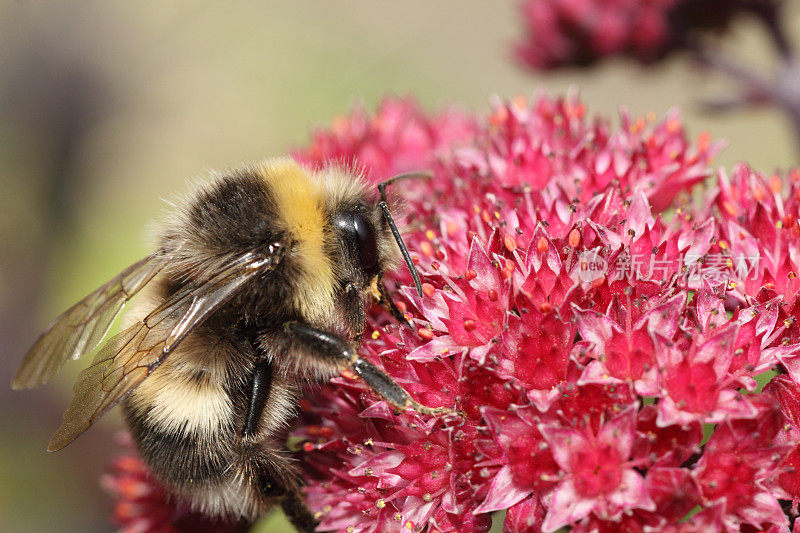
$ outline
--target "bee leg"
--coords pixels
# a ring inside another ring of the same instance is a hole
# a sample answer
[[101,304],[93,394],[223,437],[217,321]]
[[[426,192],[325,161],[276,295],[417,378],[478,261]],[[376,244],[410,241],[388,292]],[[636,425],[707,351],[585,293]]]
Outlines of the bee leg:
[[294,527],[299,533],[313,533],[318,525],[318,522],[314,515],[306,505],[301,496],[299,486],[292,489],[287,487],[283,487],[269,480],[265,479],[261,481],[261,488],[262,494],[268,501],[279,502],[286,518]]
[[366,312],[364,308],[364,303],[362,299],[362,294],[354,284],[348,282],[342,294],[342,308],[344,319],[347,324],[352,331],[362,334],[366,324]]
[[290,491],[281,499],[281,507],[286,517],[293,526],[301,533],[313,533],[318,525],[318,521],[302,499],[299,493],[295,491]]
[[353,350],[349,343],[337,336],[305,324],[294,322],[287,322],[284,326],[285,330],[293,336],[294,340],[308,351],[321,358],[347,364],[377,393],[392,405],[401,409],[411,408],[420,413],[434,416],[455,413],[452,409],[444,407],[432,408],[418,403],[399,385],[386,374]]
[[256,468],[245,476],[255,479],[264,502],[269,506],[280,505],[288,521],[301,533],[313,533],[318,525],[318,521],[302,499],[301,489],[302,481],[293,468],[287,456],[282,453],[268,447],[261,447],[255,452],[259,457]]
[[273,369],[271,362],[267,358],[256,363],[252,378],[251,393],[249,401],[249,405],[244,427],[242,431],[242,437],[251,437],[255,436],[258,430],[258,424],[262,417],[263,410],[270,393]]

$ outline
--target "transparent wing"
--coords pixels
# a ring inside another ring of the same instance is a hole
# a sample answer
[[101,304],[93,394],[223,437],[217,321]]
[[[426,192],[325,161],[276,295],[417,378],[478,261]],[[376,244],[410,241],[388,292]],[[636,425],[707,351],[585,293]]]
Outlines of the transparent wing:
[[158,251],[133,264],[70,308],[55,320],[38,339],[26,355],[16,372],[12,381],[12,387],[16,390],[35,387],[50,381],[69,359],[77,359],[85,353],[91,352],[100,342],[123,306],[163,268],[169,257],[162,251]]
[[248,254],[200,285],[184,287],[142,320],[111,338],[95,357],[90,366],[81,372],[74,387],[74,397],[64,416],[62,424],[51,439],[47,450],[55,451],[64,447],[86,430],[109,409],[120,401],[162,363],[183,338],[230,299],[236,292],[257,275],[274,269],[282,256],[282,252],[265,257]]

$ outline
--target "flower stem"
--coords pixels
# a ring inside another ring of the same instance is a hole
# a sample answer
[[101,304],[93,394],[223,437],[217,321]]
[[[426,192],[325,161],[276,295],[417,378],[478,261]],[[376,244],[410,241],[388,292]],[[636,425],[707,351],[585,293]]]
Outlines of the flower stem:
[[759,18],[764,25],[780,57],[785,61],[792,61],[795,55],[793,47],[784,27],[783,20],[782,1],[769,1],[754,3],[751,8],[753,13]]
[[724,74],[741,85],[745,96],[745,102],[771,105],[785,112],[795,133],[798,153],[800,154],[800,62],[793,58],[791,52],[782,53],[783,60],[774,79],[769,78],[748,68],[730,57],[718,52],[712,52],[709,48],[697,43],[692,43],[686,47],[693,53],[696,60],[703,65]]

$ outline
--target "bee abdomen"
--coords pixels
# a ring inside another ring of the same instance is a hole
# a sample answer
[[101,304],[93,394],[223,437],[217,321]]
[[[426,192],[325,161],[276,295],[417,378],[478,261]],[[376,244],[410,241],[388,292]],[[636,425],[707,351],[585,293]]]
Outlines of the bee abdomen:
[[127,422],[137,446],[139,454],[162,482],[176,488],[199,483],[217,482],[223,478],[230,463],[230,452],[226,453],[224,442],[191,433],[183,433],[163,430],[149,420],[146,413],[139,413],[126,407],[125,411]]

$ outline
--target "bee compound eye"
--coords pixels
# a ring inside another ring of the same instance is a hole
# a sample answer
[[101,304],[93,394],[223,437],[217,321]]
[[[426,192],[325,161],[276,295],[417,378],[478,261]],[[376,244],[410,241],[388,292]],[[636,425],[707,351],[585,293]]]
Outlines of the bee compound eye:
[[371,224],[365,217],[357,213],[337,216],[334,222],[336,226],[342,230],[347,239],[355,249],[358,254],[362,269],[367,273],[373,273],[378,263],[378,258],[376,238],[375,233]]
[[358,245],[361,263],[363,269],[368,272],[373,270],[377,264],[377,247],[375,234],[371,224],[362,216],[357,213],[354,217],[354,225],[356,234],[358,238]]

